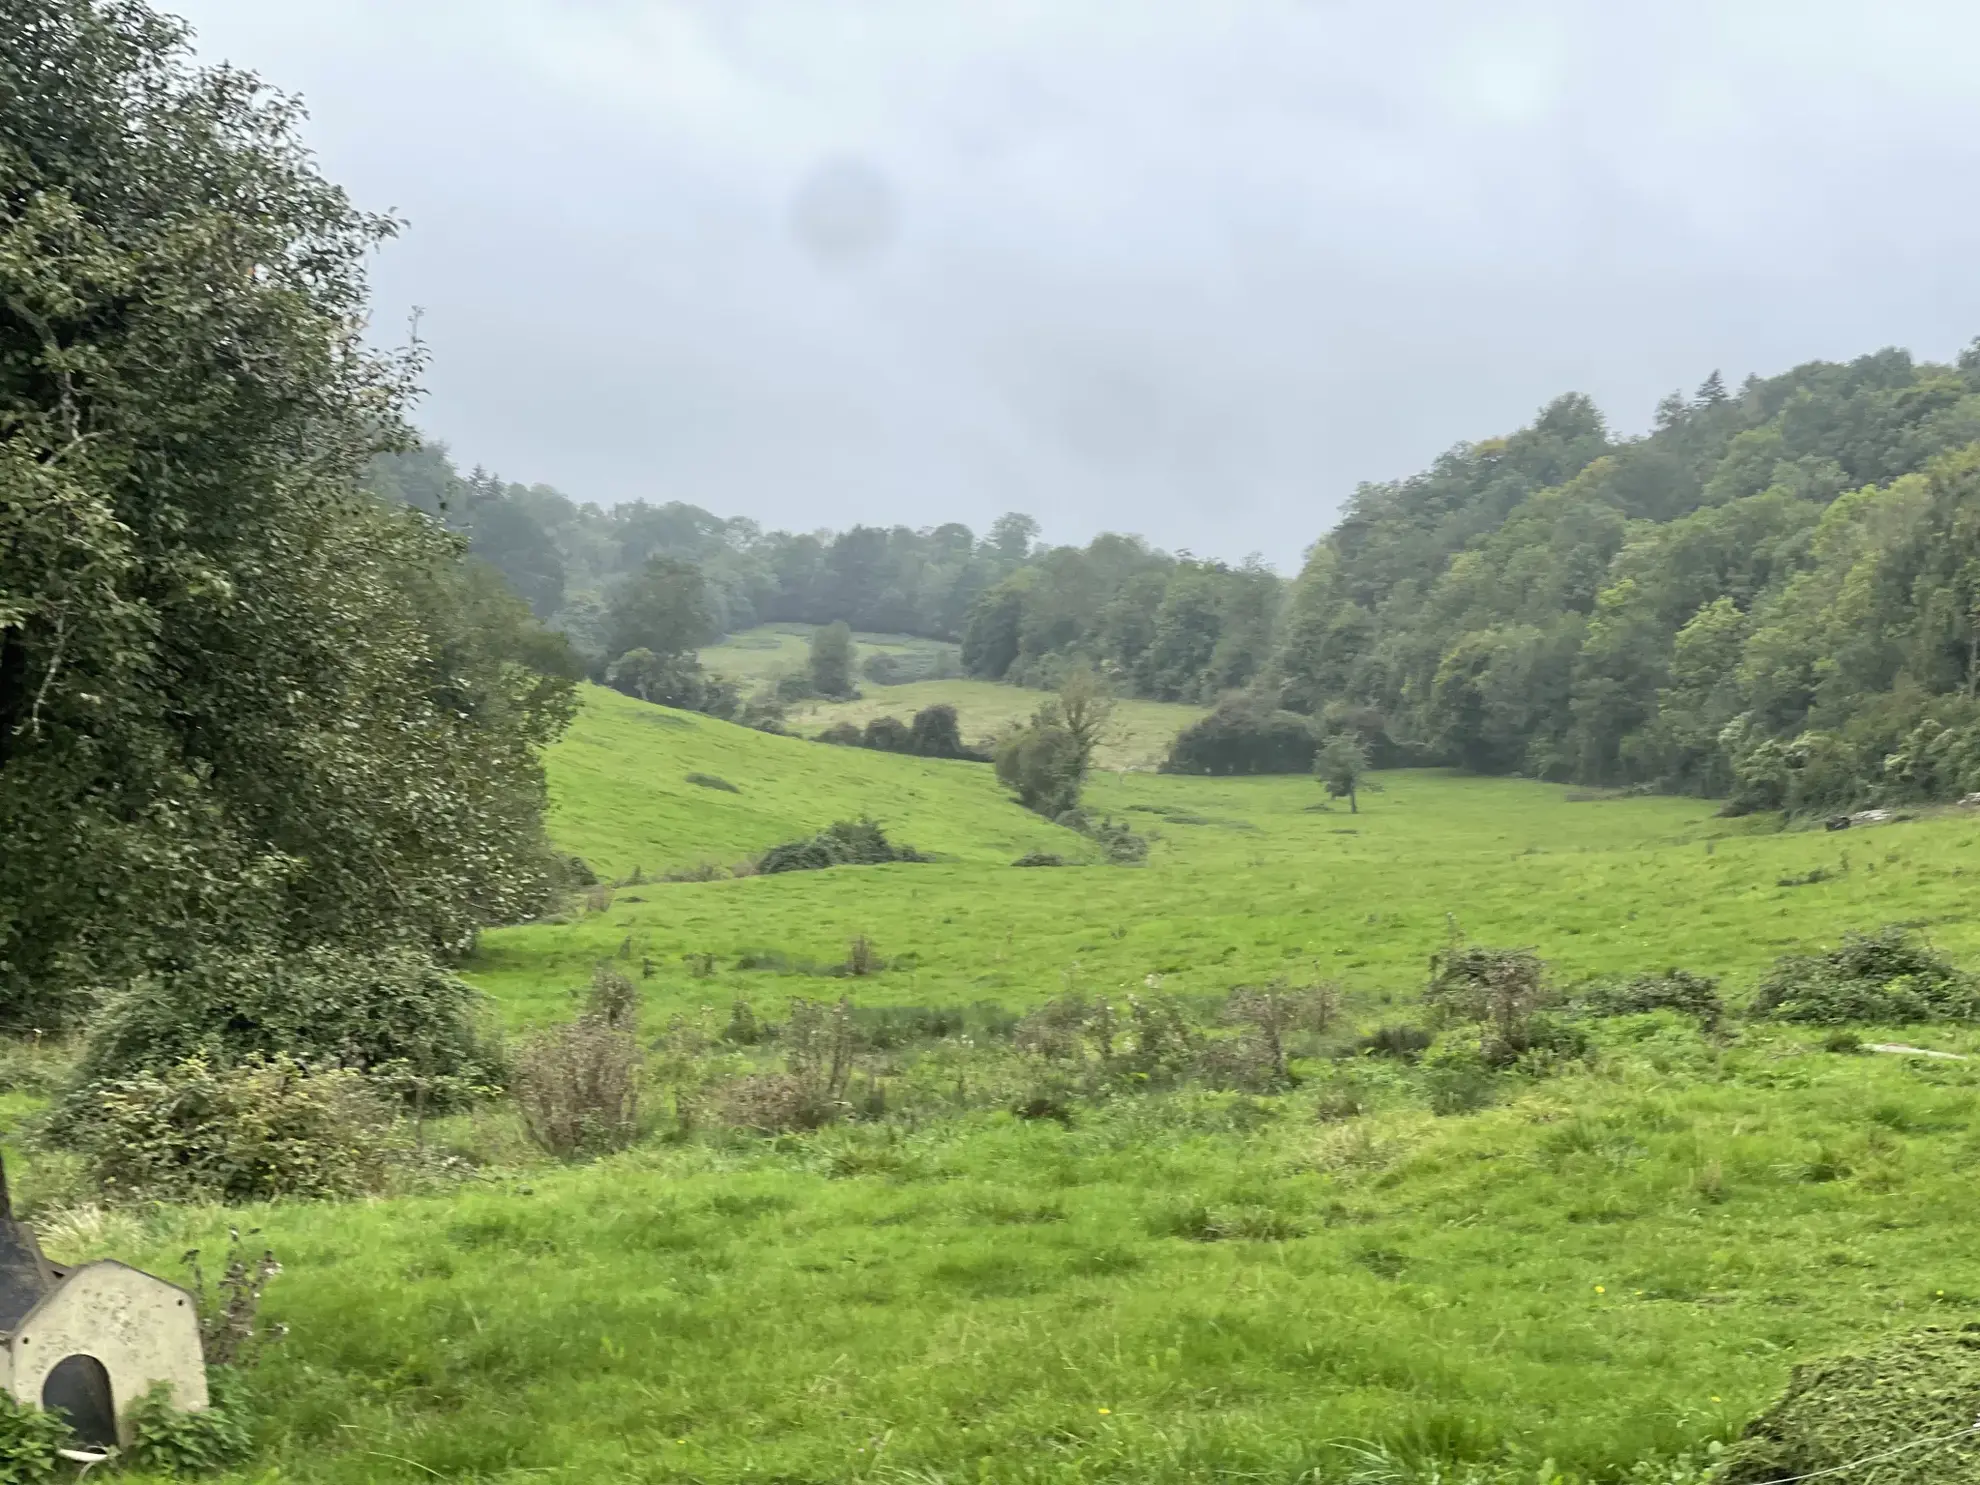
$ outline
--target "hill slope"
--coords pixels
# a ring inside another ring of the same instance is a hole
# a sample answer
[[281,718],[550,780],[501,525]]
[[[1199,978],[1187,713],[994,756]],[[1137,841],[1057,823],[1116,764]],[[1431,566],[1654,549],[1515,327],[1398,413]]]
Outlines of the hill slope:
[[[1010,803],[984,765],[910,758],[769,735],[696,714],[650,705],[603,688],[586,687],[578,720],[547,756],[551,837],[559,849],[582,855],[604,879],[624,877],[637,868],[652,876],[703,861],[728,866],[780,842],[809,835],[836,820],[868,816],[882,822],[892,838],[939,855],[1001,864],[1032,850],[1074,848],[1078,838]],[[690,781],[690,775],[726,782],[734,790]]]

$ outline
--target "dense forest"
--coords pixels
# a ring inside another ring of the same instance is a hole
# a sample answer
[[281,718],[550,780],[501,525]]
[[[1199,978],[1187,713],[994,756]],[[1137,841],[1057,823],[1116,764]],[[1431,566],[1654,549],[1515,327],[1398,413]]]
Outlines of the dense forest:
[[[1127,695],[1223,705],[1228,728],[1285,732],[1290,715],[1360,732],[1379,757],[1602,785],[1635,785],[1732,797],[1738,808],[1828,808],[1870,798],[1936,797],[1980,787],[1980,353],[1947,367],[1889,349],[1846,364],[1813,363],[1729,390],[1716,372],[1692,395],[1666,398],[1647,436],[1615,437],[1589,398],[1564,395],[1513,435],[1458,445],[1417,476],[1360,488],[1290,582],[1253,560],[1237,566],[1158,551],[1137,537],[1103,533],[1083,547],[1037,545],[1031,519],[1007,514],[980,540],[964,525],[789,534],[680,504],[584,507],[551,489],[456,474],[439,449],[381,459],[373,483],[452,523],[601,673],[616,654],[639,645],[682,651],[714,634],[769,620],[799,620],[957,640],[969,674],[1042,687],[1087,664]],[[636,595],[685,584],[694,590],[670,629],[627,619]],[[1229,757],[1285,757],[1284,748],[1258,747]]]

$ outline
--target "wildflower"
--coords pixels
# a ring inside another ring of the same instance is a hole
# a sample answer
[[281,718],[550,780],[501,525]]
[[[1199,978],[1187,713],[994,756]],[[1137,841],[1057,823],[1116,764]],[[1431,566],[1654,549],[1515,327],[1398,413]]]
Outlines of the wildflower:
[[1598,1294],[1603,1294],[1607,1292],[1605,1286],[1599,1284],[1594,1286],[1595,1292]]
[[1099,1407],[1098,1412],[1102,1416],[1110,1415],[1111,1411],[1109,1408],[1103,1407]]

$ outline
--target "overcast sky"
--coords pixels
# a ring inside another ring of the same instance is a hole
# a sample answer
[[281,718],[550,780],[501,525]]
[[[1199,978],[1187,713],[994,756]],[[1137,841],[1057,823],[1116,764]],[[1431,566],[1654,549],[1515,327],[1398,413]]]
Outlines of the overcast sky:
[[596,501],[681,499],[774,525],[971,522],[1022,508],[1059,541],[1117,528],[1233,561],[1253,549],[1289,568],[1358,482],[1409,474],[1453,442],[1509,430],[1562,390],[1590,391],[1622,430],[1639,431],[1666,390],[1899,344],[1944,359],[1980,331],[1979,9],[1967,0],[404,0],[159,0],[195,24],[203,56],[235,62],[304,97],[322,164],[365,205],[409,220],[373,274],[379,333],[392,341],[415,304],[434,357],[419,421],[460,460]]

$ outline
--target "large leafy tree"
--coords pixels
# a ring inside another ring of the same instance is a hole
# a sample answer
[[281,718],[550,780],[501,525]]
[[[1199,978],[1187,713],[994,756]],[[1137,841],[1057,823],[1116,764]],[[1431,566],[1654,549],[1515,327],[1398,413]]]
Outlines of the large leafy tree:
[[364,259],[393,229],[319,176],[297,137],[298,108],[238,70],[192,68],[182,27],[126,0],[0,0],[0,663],[0,1017],[56,1016],[94,987],[190,982],[246,955],[402,945],[424,952],[460,947],[480,922],[522,911],[540,889],[542,780],[536,751],[567,718],[571,691],[558,650],[499,583],[463,564],[460,540],[417,511],[386,506],[357,487],[369,457],[399,442],[412,366],[366,349]]

